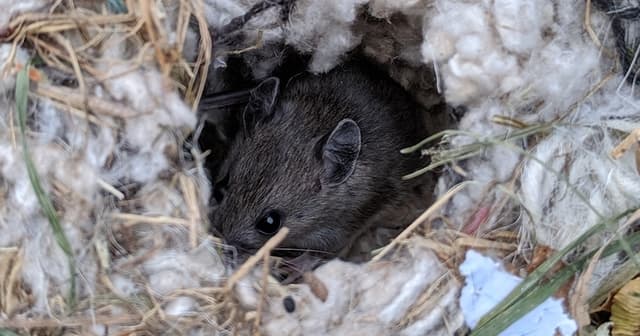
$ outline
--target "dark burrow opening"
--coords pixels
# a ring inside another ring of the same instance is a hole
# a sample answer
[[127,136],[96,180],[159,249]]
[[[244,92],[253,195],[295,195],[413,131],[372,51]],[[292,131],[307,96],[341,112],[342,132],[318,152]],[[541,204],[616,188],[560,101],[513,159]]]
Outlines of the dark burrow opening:
[[[264,106],[265,96],[255,91],[267,77],[279,78],[280,88],[287,89],[302,77],[315,75],[308,72],[309,56],[299,53],[285,46],[272,48],[271,70],[264,72],[260,77],[256,76],[256,57],[249,53],[228,57],[223,66],[212,67],[209,74],[208,83],[199,108],[200,124],[195,135],[200,152],[209,151],[205,163],[212,185],[210,211],[211,233],[230,244],[226,258],[231,264],[241,263],[263,243],[259,241],[257,246],[252,238],[245,238],[254,245],[249,246],[235,238],[226,237],[222,223],[227,219],[216,214],[227,193],[241,192],[230,189],[222,191],[219,187],[229,183],[228,161],[238,162],[237,158],[229,159],[230,151],[239,137],[247,136],[247,124],[257,123],[247,116],[254,105]],[[334,257],[356,262],[366,261],[373,256],[372,252],[388,243],[430,205],[438,172],[435,172],[413,185],[410,192],[415,194],[408,203],[406,197],[395,201],[392,211],[380,211],[368,217],[367,223],[359,223],[359,228],[349,231],[346,244],[338,250],[324,251],[316,249],[297,248],[274,250],[272,254],[283,260],[273,273],[283,278],[296,276]],[[426,126],[427,136],[445,129],[453,128],[464,112],[447,105],[437,91],[433,70],[425,66],[414,67],[400,60],[384,63],[369,56],[365,50],[360,47],[345,57],[342,63],[357,63],[366,72],[374,73],[403,91],[404,99],[411,100]],[[264,224],[255,224],[256,228],[281,220],[286,221],[283,226],[292,225],[296,219],[285,213],[275,216],[275,212],[270,212],[255,221]],[[272,173],[257,169],[262,178],[255,177],[249,180],[259,182],[249,188],[260,189],[259,185],[273,183],[269,179]],[[280,154],[287,148],[269,146],[265,144],[260,151],[273,151],[273,156],[292,159],[287,155]],[[340,147],[337,152],[348,150],[346,135],[337,141]],[[414,152],[425,166],[429,163],[429,156]],[[390,189],[377,191],[383,195],[396,191]],[[232,213],[244,212],[249,210],[236,207]],[[354,212],[375,213],[355,207]],[[328,133],[319,139],[325,145],[328,137]],[[357,198],[361,190],[354,190],[351,197]],[[276,189],[291,190],[291,185],[287,187],[271,187]],[[286,161],[281,169],[286,171],[290,165]],[[379,206],[380,200],[364,207]],[[314,225],[321,226],[331,224],[319,221]],[[367,147],[369,139],[360,139]],[[337,161],[344,160],[344,156],[338,155]],[[322,161],[322,153],[315,155]],[[254,199],[257,205],[265,203]],[[380,96],[388,95],[382,90]],[[381,179],[378,175],[370,179]],[[317,186],[318,190],[323,190],[323,186]],[[395,176],[399,181],[403,176]],[[236,176],[246,175],[237,172]],[[249,190],[245,187],[236,190]],[[393,149],[399,152],[401,147]],[[232,232],[233,228],[226,230]]]

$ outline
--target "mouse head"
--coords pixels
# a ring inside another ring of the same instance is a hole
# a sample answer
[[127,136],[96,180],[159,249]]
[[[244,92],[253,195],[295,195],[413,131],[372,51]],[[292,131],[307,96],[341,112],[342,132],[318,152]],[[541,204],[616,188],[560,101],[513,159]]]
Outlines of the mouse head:
[[256,251],[285,225],[290,231],[278,250],[284,255],[307,251],[335,253],[342,247],[360,219],[358,215],[364,210],[360,205],[365,201],[366,185],[362,167],[358,165],[362,142],[360,128],[353,119],[339,119],[330,125],[318,126],[318,120],[310,117],[327,113],[325,109],[345,108],[299,99],[286,98],[278,100],[279,81],[275,78],[269,78],[261,83],[253,92],[252,97],[242,116],[242,129],[231,143],[229,153],[214,181],[214,204],[212,208],[212,220],[214,227],[227,243],[246,255]]

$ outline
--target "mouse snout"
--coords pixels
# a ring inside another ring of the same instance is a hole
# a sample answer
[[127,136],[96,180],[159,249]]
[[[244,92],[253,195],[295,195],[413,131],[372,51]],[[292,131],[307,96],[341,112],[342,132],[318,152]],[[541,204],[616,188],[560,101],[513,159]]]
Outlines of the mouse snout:
[[225,259],[230,261],[235,264],[243,263],[247,258],[255,253],[256,249],[238,240],[234,239],[228,239],[223,237],[223,241],[224,247],[223,251]]

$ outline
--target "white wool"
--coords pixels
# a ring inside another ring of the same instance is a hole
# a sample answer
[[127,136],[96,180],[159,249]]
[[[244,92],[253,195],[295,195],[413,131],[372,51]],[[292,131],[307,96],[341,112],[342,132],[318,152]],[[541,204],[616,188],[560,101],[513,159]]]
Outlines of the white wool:
[[[99,267],[92,238],[105,239],[100,231],[112,212],[117,212],[113,196],[99,184],[105,182],[117,188],[124,182],[156,183],[157,194],[164,193],[155,203],[149,203],[149,210],[160,216],[186,216],[183,195],[168,187],[171,181],[158,179],[159,174],[171,167],[164,150],[175,152],[179,145],[180,132],[195,125],[195,115],[155,69],[144,67],[118,75],[125,68],[111,67],[110,61],[121,57],[117,49],[111,51],[107,62],[96,58],[96,66],[108,70],[111,77],[94,90],[104,100],[115,100],[140,113],[139,117],[116,120],[104,115],[94,115],[100,122],[96,124],[60,109],[46,100],[31,100],[27,140],[29,151],[44,191],[54,203],[60,224],[75,256],[77,294],[83,300],[95,294]],[[68,294],[70,280],[69,260],[58,244],[48,219],[43,214],[27,172],[22,151],[20,133],[8,133],[11,113],[15,113],[11,90],[15,84],[15,66],[10,64],[3,75],[0,105],[0,126],[4,131],[0,137],[0,172],[2,179],[0,198],[0,247],[15,246],[25,251],[20,279],[34,300],[25,313],[46,316],[59,313],[57,303]],[[140,292],[144,283],[150,283],[159,291],[167,291],[175,288],[216,284],[226,271],[214,248],[204,244],[192,251],[176,252],[173,266],[159,263],[157,272],[141,282],[125,272],[109,274],[116,292],[125,299]],[[152,199],[153,190],[142,188],[134,195],[140,199]],[[16,61],[21,65],[26,61],[26,53],[18,48]],[[0,48],[1,63],[5,63],[9,48],[3,44]],[[114,244],[121,238],[121,232],[110,232],[115,236]],[[148,247],[143,246],[136,253],[145,254]],[[123,125],[125,132],[119,132],[117,125]],[[184,311],[179,304],[173,311]],[[208,198],[204,192],[198,199]],[[19,132],[15,125],[10,130]],[[117,231],[120,227],[109,227]]]
[[[195,114],[181,100],[177,93],[169,86],[169,82],[156,72],[146,71],[136,71],[123,74],[113,79],[106,81],[106,86],[115,99],[125,101],[141,115],[133,122],[127,123],[126,129],[128,142],[143,151],[162,150],[171,139],[170,134],[163,130],[163,126],[172,125],[176,127],[193,127],[196,122]],[[117,74],[125,72],[125,67],[116,67],[110,69],[109,74]]]
[[[0,144],[0,170],[5,181],[9,182],[8,198],[0,209],[0,213],[8,219],[0,221],[0,246],[9,246],[22,242],[25,257],[23,261],[22,275],[25,283],[30,287],[36,301],[33,310],[43,313],[47,311],[50,283],[54,284],[62,294],[67,289],[69,278],[68,259],[58,244],[51,229],[49,221],[42,215],[40,206],[32,185],[28,177],[21,150],[15,149],[3,138]],[[32,142],[30,154],[46,191],[50,188],[48,181],[53,178],[75,195],[86,201],[92,201],[96,188],[94,172],[88,167],[70,159],[68,154],[58,146],[44,145],[38,146]],[[59,221],[65,232],[73,249],[77,252],[83,248],[82,235],[79,228],[88,224],[82,221],[88,214],[89,208],[80,207],[71,211],[65,212],[59,217]],[[89,282],[93,282],[94,263],[79,263],[79,267]]]
[[123,297],[130,297],[134,295],[139,292],[139,289],[134,282],[130,279],[120,274],[114,273],[109,278],[115,290],[115,294],[119,295]]
[[127,177],[135,181],[142,183],[148,183],[155,180],[158,176],[159,173],[169,168],[169,164],[166,157],[150,152],[146,152],[133,155],[126,154],[117,158],[120,160],[113,169],[116,176]]
[[[577,104],[578,108],[566,121],[592,125],[595,129],[568,127],[556,128],[534,148],[534,155],[557,171],[564,174],[583,191],[598,210],[609,215],[634,204],[635,197],[625,199],[621,196],[633,190],[635,183],[626,183],[632,175],[628,167],[622,170],[606,156],[616,142],[611,133],[603,129],[602,119],[609,113],[617,116],[607,123],[607,127],[620,127],[628,131],[635,127],[628,107],[621,107],[611,83],[602,91],[600,103],[593,101],[587,110],[580,104],[610,66],[593,42],[584,32],[583,21],[584,2],[564,1],[559,3],[501,0],[493,3],[457,1],[437,2],[439,11],[425,15],[425,41],[423,45],[424,62],[437,61],[448,102],[455,104],[465,104],[468,110],[458,127],[474,134],[480,139],[509,133],[511,128],[493,123],[494,116],[503,116],[533,124],[548,121],[566,113]],[[597,221],[597,216],[567,189],[561,180],[533,161],[528,161],[519,180],[522,190],[518,192],[522,206],[532,213],[531,220],[524,212],[525,236],[557,248],[565,246],[578,233],[583,232]],[[508,182],[523,158],[520,152],[508,146],[498,145],[465,162],[462,167],[466,172],[465,179],[480,182],[455,196],[446,210],[458,227],[469,221],[475,210],[483,204],[489,205],[504,194],[492,184]],[[605,147],[587,149],[582,143],[599,134],[605,139]],[[445,193],[457,179],[445,174],[438,185],[438,193]],[[474,138],[459,136],[451,140],[453,148],[475,142]],[[609,24],[595,13],[592,21],[604,25]],[[611,101],[608,107],[597,108],[603,101]],[[617,186],[616,180],[624,181],[625,186]],[[615,204],[614,211],[606,210]]]
[[[637,111],[634,107],[618,100],[610,99],[615,89],[615,83],[611,83],[589,101],[582,104],[579,108],[578,115],[592,120],[585,120],[582,125],[559,127],[539,144],[531,154],[554,171],[563,173],[575,191],[568,187],[566,182],[558,179],[554,173],[533,160],[529,160],[523,170],[521,197],[531,216],[525,222],[527,230],[532,230],[540,242],[556,248],[561,248],[595,224],[633,207],[640,205],[640,186],[634,161],[630,154],[618,160],[612,159],[609,155],[617,141],[606,127],[609,119],[615,120],[617,115],[628,115],[629,111]],[[592,206],[603,218],[594,212]]]
[[64,136],[65,132],[65,125],[64,118],[66,117],[63,112],[61,112],[51,106],[48,102],[44,102],[39,110],[36,123],[37,123],[37,129],[39,132],[39,140],[42,144],[51,143]]
[[142,187],[139,193],[146,196],[145,199],[143,213],[149,215],[157,215],[168,212],[171,213],[186,213],[186,206],[182,201],[182,194],[177,190],[170,187],[163,183],[156,183],[150,182]]
[[392,14],[402,13],[406,15],[412,15],[419,14],[427,10],[428,1],[422,0],[370,0],[368,4],[370,14],[375,17],[380,18],[389,18]]
[[[258,304],[260,297],[256,295],[255,289],[252,283],[254,278],[247,276],[240,279],[234,288],[236,297],[239,301],[240,305],[246,309],[257,309]],[[253,270],[253,275],[256,279],[259,277],[257,270]]]
[[[33,310],[39,313],[47,312],[48,298],[54,294],[65,295],[69,291],[68,282],[70,277],[68,259],[58,245],[50,228],[49,223],[46,219],[33,219],[25,237],[30,237],[30,239],[25,239],[22,246],[24,250],[24,256],[22,274],[23,280],[32,291],[33,295],[36,300]],[[53,294],[50,292],[51,284],[55,285]],[[73,228],[66,226],[67,231],[73,230]]]
[[160,295],[165,295],[173,291],[178,289],[199,287],[206,284],[212,285],[221,281],[224,274],[225,269],[222,264],[222,261],[213,247],[209,243],[205,243],[195,250],[184,252],[177,250],[169,250],[163,251],[155,255],[143,264],[142,268],[149,277],[149,285],[152,290]]
[[172,300],[168,303],[164,309],[165,313],[170,316],[180,316],[185,315],[192,311],[196,306],[196,302],[193,298],[181,296]]
[[598,68],[599,62],[599,52],[594,46],[581,42],[571,42],[563,40],[550,44],[544,48],[534,52],[535,62],[531,58],[528,66],[527,81],[538,99],[544,99],[550,106],[546,109],[542,109],[543,113],[537,115],[545,120],[550,120],[558,115],[559,111],[564,111],[574,102],[566,97],[574,97],[581,100],[598,80],[601,73]]
[[310,70],[316,72],[326,72],[336,65],[341,56],[356,46],[360,40],[360,36],[355,36],[350,27],[356,17],[357,11],[367,0],[329,0],[325,1],[305,1],[298,3],[287,28],[285,41],[303,51],[315,51],[310,66]]
[[553,4],[550,0],[537,1],[533,2],[529,1],[496,0],[493,5],[493,10],[495,18],[495,26],[499,34],[505,48],[512,52],[526,54],[531,50],[542,44],[543,40],[542,36],[544,29],[552,23],[553,17]]
[[[441,291],[435,291],[427,308],[405,326],[401,327],[404,318],[411,310],[426,290],[442,277],[446,276],[440,263],[431,252],[420,247],[420,243],[414,241],[403,254],[394,257],[394,261],[383,261],[371,264],[356,265],[337,260],[331,261],[314,271],[316,277],[326,286],[328,293],[325,303],[315,297],[306,286],[291,288],[289,292],[270,300],[264,320],[266,324],[264,328],[267,334],[310,335],[334,334],[357,335],[399,333],[413,335],[419,330],[431,335],[446,335],[448,331],[441,323],[422,324],[418,327],[410,329],[414,321],[441,321],[446,316],[452,323],[449,327],[455,329],[459,322],[456,306],[451,300],[457,291],[458,284],[452,278],[444,284],[442,290],[447,295],[440,295]],[[288,313],[283,309],[282,299],[289,294],[294,300],[296,307],[294,312]],[[451,311],[435,308],[444,301]]]
[[[570,55],[562,55],[561,47],[576,38],[561,35],[561,30],[566,27],[557,27],[551,39],[543,37],[554,27],[554,7],[551,1],[534,2],[518,0],[502,0],[494,2],[436,1],[438,10],[425,15],[422,53],[424,61],[442,63],[441,69],[444,82],[447,101],[453,104],[467,104],[476,102],[478,98],[495,97],[506,95],[520,88],[530,91],[530,87],[521,87],[526,83],[532,81],[544,81],[535,94],[545,97],[549,95],[553,98],[558,97],[554,102],[559,102],[559,93],[548,87],[550,83],[556,83],[558,87],[567,88],[564,81],[571,80],[581,83],[587,74],[576,70],[590,69],[594,58],[590,53],[594,50],[572,50]],[[557,74],[554,81],[546,76],[540,76],[541,71]],[[584,43],[582,39],[578,39],[574,44],[579,48]],[[577,62],[571,57],[584,57],[584,62]],[[543,64],[545,69],[535,69],[537,64]],[[562,70],[573,71],[570,77]],[[546,64],[552,60],[563,64]],[[523,68],[523,59],[527,67]]]
[[399,321],[410,306],[414,303],[415,297],[419,296],[425,289],[424,277],[427,272],[431,270],[432,265],[425,263],[417,264],[412,273],[413,276],[405,280],[406,282],[400,288],[400,292],[395,297],[378,315],[382,322],[387,323],[399,322]]
[[8,28],[8,25],[13,17],[25,12],[36,11],[41,9],[50,4],[54,2],[53,0],[22,0],[18,1],[14,0],[0,0],[0,31],[3,31]]
[[243,15],[249,8],[246,1],[222,0],[204,0],[204,13],[209,25],[219,28],[228,23],[234,18]]
[[[111,154],[116,151],[116,137],[112,130],[107,127],[99,127],[96,131],[91,133],[82,142],[79,138],[77,142],[71,141],[77,144],[84,143],[85,147],[84,158],[86,160],[87,164],[97,169],[104,167]],[[117,181],[108,181],[113,182]]]
[[[463,325],[463,315],[457,312],[459,304],[458,299],[459,293],[459,289],[450,285],[448,288],[442,289],[444,293],[438,300],[437,304],[431,310],[430,314],[423,319],[415,321],[402,331],[402,335],[412,336],[427,335],[443,323],[447,326]],[[451,329],[443,328],[441,334],[446,335],[451,333]]]

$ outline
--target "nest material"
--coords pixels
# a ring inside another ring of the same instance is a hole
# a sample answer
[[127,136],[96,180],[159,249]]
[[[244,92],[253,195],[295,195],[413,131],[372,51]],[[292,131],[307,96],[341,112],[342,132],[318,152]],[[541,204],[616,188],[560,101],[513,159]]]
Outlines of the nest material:
[[[635,164],[631,155],[621,153],[638,140],[636,130],[612,160],[608,154],[627,132],[639,127],[634,89],[625,84],[607,28],[611,19],[580,2],[503,0],[492,3],[461,1],[318,1],[276,2],[247,17],[258,1],[109,1],[105,4],[88,1],[30,1],[2,5],[0,55],[3,62],[0,150],[0,327],[27,334],[43,330],[82,334],[169,333],[281,333],[284,329],[294,334],[354,333],[449,334],[463,325],[455,298],[461,281],[454,276],[466,248],[484,249],[506,259],[515,270],[531,271],[550,254],[529,251],[535,244],[560,249],[597,223],[640,204]],[[280,61],[272,54],[282,42],[311,55],[311,71],[325,71],[335,66],[346,52],[356,48],[386,66],[391,75],[428,107],[440,101],[432,90],[440,90],[450,103],[464,105],[468,109],[457,130],[446,134],[434,148],[425,150],[444,171],[439,183],[440,199],[370,262],[359,266],[334,260],[307,276],[305,285],[280,286],[268,276],[269,250],[283,237],[277,236],[236,272],[225,268],[218,239],[206,233],[207,178],[202,163],[206,155],[184,141],[196,127],[195,108],[203,91],[207,70],[223,65],[227,56],[235,53],[251,61],[253,76],[262,77]],[[598,285],[630,261],[610,259],[583,273],[589,289],[577,286],[574,306],[598,306]],[[34,64],[27,74],[31,81],[25,133],[19,130],[15,97],[22,93],[14,80],[32,58]],[[619,229],[614,225],[582,244],[589,251],[615,233],[623,234],[633,221]],[[26,172],[23,140],[45,191],[40,194]],[[212,49],[210,29],[216,42],[220,31],[240,36]],[[42,211],[43,194],[53,204],[60,227],[51,224],[51,212]],[[463,179],[471,182],[451,188]],[[437,82],[424,79],[433,74]]]

